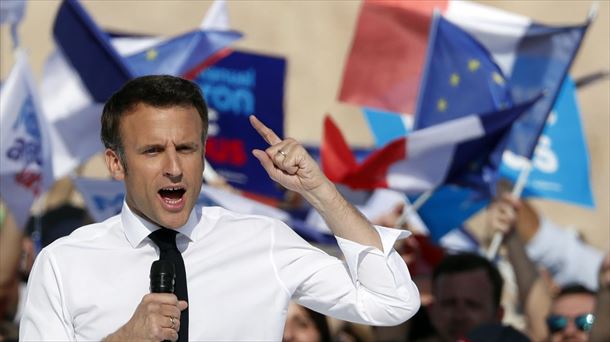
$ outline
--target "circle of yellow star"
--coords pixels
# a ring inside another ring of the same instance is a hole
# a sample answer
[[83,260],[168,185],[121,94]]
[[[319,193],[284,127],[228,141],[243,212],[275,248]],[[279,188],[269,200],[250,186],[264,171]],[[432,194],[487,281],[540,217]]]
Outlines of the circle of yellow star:
[[158,57],[158,53],[155,48],[148,50],[146,54],[146,59],[150,61],[156,59],[157,55]]
[[472,72],[473,72],[479,69],[480,65],[480,61],[479,61],[476,59],[470,59],[468,62],[468,69]]
[[503,77],[499,73],[494,71],[492,74],[492,78],[495,83],[499,85],[504,85],[505,83],[505,81]]
[[460,81],[460,76],[456,73],[452,73],[450,77],[450,84],[455,87],[459,85]]
[[437,105],[437,109],[438,111],[443,112],[447,110],[448,105],[447,101],[443,98],[442,98],[438,100]]

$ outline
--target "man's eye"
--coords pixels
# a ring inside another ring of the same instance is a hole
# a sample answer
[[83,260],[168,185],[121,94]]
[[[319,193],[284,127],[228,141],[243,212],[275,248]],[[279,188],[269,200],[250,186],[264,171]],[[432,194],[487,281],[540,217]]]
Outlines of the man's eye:
[[161,151],[160,150],[159,148],[149,148],[144,151],[145,154],[155,154]]
[[184,146],[186,147],[182,147],[178,148],[178,151],[184,153],[188,153],[192,152],[196,150],[194,147],[190,146]]

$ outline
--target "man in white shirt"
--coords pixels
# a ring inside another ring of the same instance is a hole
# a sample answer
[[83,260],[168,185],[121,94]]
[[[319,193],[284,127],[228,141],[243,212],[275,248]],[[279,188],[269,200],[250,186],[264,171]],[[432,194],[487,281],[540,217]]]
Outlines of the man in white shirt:
[[[130,81],[107,102],[102,115],[102,139],[106,147],[105,158],[112,178],[125,181],[126,195],[122,213],[103,222],[83,227],[45,248],[38,257],[30,277],[25,310],[20,329],[20,338],[24,340],[70,340],[145,341],[184,340],[187,332],[189,340],[281,340],[288,303],[291,298],[300,304],[340,319],[379,325],[398,324],[413,316],[419,308],[419,294],[402,259],[392,247],[396,239],[409,235],[403,231],[374,226],[341,196],[301,145],[293,139],[281,139],[254,117],[250,117],[251,124],[269,144],[267,149],[251,151],[272,178],[289,190],[297,191],[318,210],[336,237],[346,259],[344,263],[311,246],[280,221],[260,216],[238,214],[216,207],[196,206],[202,180],[207,123],[207,110],[200,89],[191,82],[173,76],[146,76]],[[177,230],[176,243],[185,265],[188,303],[169,293],[149,293],[149,271],[152,262],[159,258],[159,249],[148,235],[159,229]],[[188,317],[188,329],[181,329],[180,317]]]

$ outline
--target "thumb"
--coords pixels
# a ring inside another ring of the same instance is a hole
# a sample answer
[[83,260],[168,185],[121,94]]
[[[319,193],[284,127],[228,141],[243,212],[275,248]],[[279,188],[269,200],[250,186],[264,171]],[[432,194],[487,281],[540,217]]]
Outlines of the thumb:
[[186,301],[180,300],[177,305],[178,309],[181,311],[185,310],[188,306],[188,303]]

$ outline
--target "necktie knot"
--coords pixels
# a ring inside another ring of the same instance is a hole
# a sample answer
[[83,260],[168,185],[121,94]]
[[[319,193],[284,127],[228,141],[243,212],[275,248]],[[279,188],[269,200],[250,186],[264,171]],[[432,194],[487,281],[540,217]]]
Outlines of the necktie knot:
[[159,247],[161,251],[165,251],[175,249],[177,250],[176,241],[176,236],[178,232],[176,230],[164,228],[161,228],[149,234],[150,239]]

